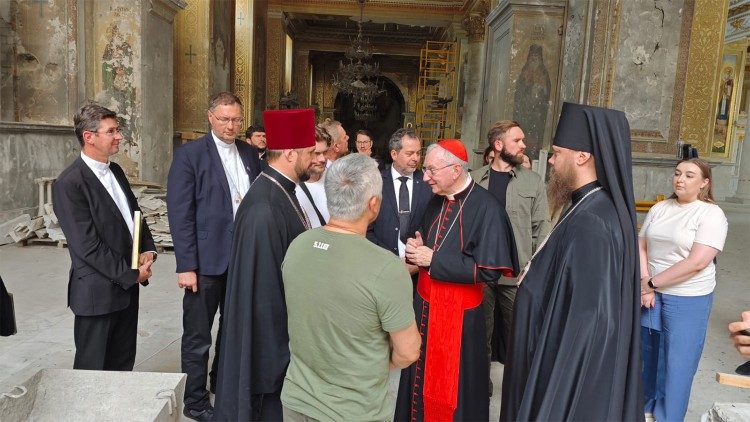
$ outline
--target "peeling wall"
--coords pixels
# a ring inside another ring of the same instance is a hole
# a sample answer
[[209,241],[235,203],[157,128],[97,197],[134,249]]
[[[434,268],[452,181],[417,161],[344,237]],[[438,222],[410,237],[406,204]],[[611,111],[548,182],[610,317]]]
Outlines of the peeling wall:
[[223,91],[230,91],[232,86],[231,81],[234,45],[234,25],[227,24],[234,21],[235,0],[224,0],[211,3],[211,37],[209,63],[211,83],[210,95]]
[[80,154],[80,148],[71,127],[62,126],[33,125],[0,123],[0,223],[25,213],[36,215],[38,202],[38,189],[33,179],[43,177],[55,177]]
[[615,75],[613,87],[612,108],[624,111],[630,122],[631,129],[659,131],[665,139],[669,134],[680,41],[682,18],[683,0],[629,0],[622,3],[622,15],[620,27],[618,54],[615,66]]
[[581,80],[585,63],[584,58],[586,46],[586,38],[588,19],[588,9],[590,0],[569,0],[567,9],[567,13],[565,27],[565,37],[563,43],[563,49],[561,61],[560,98],[560,103],[565,102],[579,102],[581,90]]

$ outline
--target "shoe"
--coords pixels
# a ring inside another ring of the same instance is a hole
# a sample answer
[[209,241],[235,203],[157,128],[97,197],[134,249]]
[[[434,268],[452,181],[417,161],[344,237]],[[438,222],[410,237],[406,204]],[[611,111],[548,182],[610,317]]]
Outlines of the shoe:
[[212,406],[209,406],[200,410],[194,409],[184,408],[183,413],[186,417],[198,421],[213,421],[214,417],[214,410]]
[[748,361],[741,365],[736,368],[735,371],[737,374],[745,376],[750,376],[750,361]]
[[645,413],[644,418],[645,416],[645,422],[655,422],[655,421],[654,417],[652,413]]

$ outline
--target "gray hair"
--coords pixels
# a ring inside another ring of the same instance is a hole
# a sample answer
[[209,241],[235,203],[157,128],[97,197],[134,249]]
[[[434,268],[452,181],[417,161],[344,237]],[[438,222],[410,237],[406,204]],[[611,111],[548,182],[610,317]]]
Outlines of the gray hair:
[[402,128],[395,131],[391,136],[389,140],[389,151],[394,150],[399,153],[403,146],[402,141],[404,137],[408,137],[414,139],[419,139],[414,129],[410,128]]
[[323,122],[319,125],[329,134],[332,139],[332,143],[338,143],[340,139],[339,138],[339,132],[335,129],[338,127],[343,127],[339,121],[328,118]]
[[383,181],[376,161],[362,154],[350,154],[337,160],[326,170],[324,184],[325,192],[328,202],[328,209],[331,218],[346,221],[354,221],[360,218],[364,212],[370,199],[374,196],[382,199],[382,189]]
[[461,166],[463,174],[468,174],[468,162],[463,160],[459,158],[449,151],[436,143],[433,143],[427,147],[425,154],[426,157],[430,152],[434,150],[439,149],[438,153],[441,153],[439,157],[443,160],[446,165],[457,165]]
[[74,123],[75,133],[80,145],[84,147],[83,131],[95,132],[99,129],[101,121],[109,118],[117,120],[117,114],[111,110],[94,103],[90,103],[81,107],[74,117]]

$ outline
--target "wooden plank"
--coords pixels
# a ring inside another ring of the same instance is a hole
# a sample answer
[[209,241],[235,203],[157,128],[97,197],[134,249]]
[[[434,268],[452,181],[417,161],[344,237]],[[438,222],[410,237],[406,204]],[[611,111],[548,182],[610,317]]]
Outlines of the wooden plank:
[[744,388],[750,388],[750,376],[745,376],[739,375],[716,372],[716,381],[722,384],[727,385]]

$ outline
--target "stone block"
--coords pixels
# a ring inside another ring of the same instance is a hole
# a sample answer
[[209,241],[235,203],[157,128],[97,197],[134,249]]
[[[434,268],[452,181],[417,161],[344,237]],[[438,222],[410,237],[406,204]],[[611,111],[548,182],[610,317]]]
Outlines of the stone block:
[[715,403],[706,413],[704,413],[701,418],[701,422],[727,422],[750,421],[750,403]]
[[0,396],[0,411],[3,421],[119,421],[123,420],[136,421],[176,421],[181,419],[186,375],[177,373],[126,372],[72,370],[64,369],[42,369],[20,386]]
[[24,214],[6,222],[0,223],[0,245],[14,243],[14,239],[11,237],[10,232],[14,230],[16,226],[20,224],[29,223],[31,222],[31,216],[28,214]]

